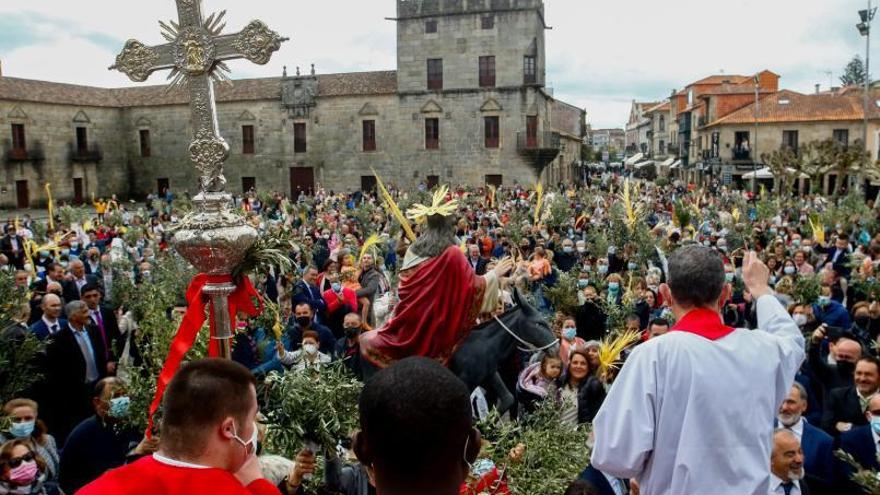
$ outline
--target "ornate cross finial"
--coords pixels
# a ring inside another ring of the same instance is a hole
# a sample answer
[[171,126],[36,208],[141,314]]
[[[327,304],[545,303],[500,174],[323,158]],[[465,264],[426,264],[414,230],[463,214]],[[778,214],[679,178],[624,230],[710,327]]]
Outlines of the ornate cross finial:
[[288,38],[282,37],[258,20],[252,21],[241,32],[222,35],[224,11],[203,18],[201,0],[176,0],[179,22],[159,23],[163,31],[162,35],[169,43],[152,47],[135,40],[128,40],[111,69],[119,70],[135,81],[144,82],[153,71],[171,69],[169,89],[186,86],[190,93],[191,117],[194,135],[189,150],[191,159],[202,174],[200,187],[203,192],[220,193],[224,192],[226,180],[223,174],[223,163],[228,156],[229,146],[219,133],[213,87],[213,82],[230,82],[226,74],[230,71],[224,61],[243,58],[263,66]]

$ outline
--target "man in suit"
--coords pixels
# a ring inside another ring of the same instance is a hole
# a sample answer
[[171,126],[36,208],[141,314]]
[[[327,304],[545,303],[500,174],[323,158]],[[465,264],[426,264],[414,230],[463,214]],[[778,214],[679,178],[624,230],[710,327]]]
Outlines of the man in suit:
[[68,434],[79,422],[92,414],[91,402],[92,392],[97,381],[104,377],[115,373],[115,363],[107,361],[103,340],[96,330],[89,326],[89,311],[86,302],[77,300],[68,303],[66,309],[68,320],[66,327],[53,336],[50,340],[45,352],[43,395],[41,403],[47,403],[45,420],[59,444],[63,445]]
[[89,309],[90,322],[97,330],[102,339],[105,346],[106,356],[107,361],[115,361],[114,357],[121,349],[120,341],[121,337],[116,316],[112,310],[101,305],[102,299],[102,295],[100,289],[96,283],[89,283],[81,288],[81,298],[87,305]]
[[24,246],[24,239],[16,234],[14,225],[5,225],[5,234],[0,241],[0,253],[6,256],[10,264],[14,266],[18,269],[23,269],[25,261]]
[[475,271],[476,275],[480,276],[485,275],[486,271],[487,260],[481,256],[479,246],[475,244],[471,244],[468,248],[468,263]]
[[836,239],[834,246],[816,246],[816,251],[827,255],[825,263],[831,265],[833,269],[843,277],[849,278],[851,272],[850,263],[850,257],[852,249],[849,243],[848,236],[844,234],[839,234]]
[[809,482],[812,493],[821,493],[834,482],[834,474],[833,437],[819,428],[808,423],[803,417],[808,405],[808,397],[806,389],[795,380],[789,395],[783,402],[777,415],[777,426],[790,431],[799,439],[804,457],[803,463],[805,472],[815,479]]
[[[849,454],[865,469],[880,470],[880,464],[877,459],[879,449],[880,436],[880,395],[874,395],[869,401],[865,416],[871,424],[853,428],[840,436],[840,449]],[[848,480],[854,468],[842,461],[838,461],[840,479],[838,481],[838,486],[848,486],[848,491],[844,492],[855,495],[865,493]]]
[[868,404],[868,400],[880,389],[880,360],[872,356],[864,356],[857,361],[854,376],[855,386],[835,389],[830,392],[826,398],[822,421],[822,428],[834,437],[855,427],[869,423],[864,413]]
[[807,495],[811,493],[806,483],[803,482],[805,475],[803,464],[804,456],[797,436],[788,429],[779,429],[774,432],[773,439],[773,447],[771,457],[771,471],[770,494],[777,495]]
[[316,280],[318,271],[314,266],[308,266],[304,271],[302,279],[294,285],[293,292],[293,303],[297,304],[305,302],[311,307],[314,312],[316,321],[320,323],[322,319],[326,306],[322,293],[316,284]]
[[52,293],[47,293],[42,298],[40,306],[42,313],[42,317],[36,321],[29,327],[31,332],[41,341],[45,341],[50,337],[55,335],[67,327],[67,321],[61,318],[62,308],[61,298]]
[[89,284],[97,284],[99,279],[94,275],[87,275],[85,269],[84,263],[78,259],[70,262],[69,265],[71,280],[67,280],[62,283],[64,298],[67,302],[81,299],[81,295],[82,288]]

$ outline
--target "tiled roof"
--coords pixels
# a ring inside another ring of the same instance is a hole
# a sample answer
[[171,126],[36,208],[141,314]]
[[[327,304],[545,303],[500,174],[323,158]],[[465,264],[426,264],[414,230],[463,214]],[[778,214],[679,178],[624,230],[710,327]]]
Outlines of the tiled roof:
[[691,83],[691,85],[708,85],[721,84],[725,82],[728,82],[732,84],[738,84],[750,78],[746,76],[736,75],[721,75],[715,75],[704,78],[695,82]]
[[[98,107],[126,107],[172,105],[184,104],[189,101],[185,91],[166,91],[167,85],[157,85],[120,88],[102,88],[7,77],[0,77],[0,100],[10,100]],[[396,70],[318,75],[319,96],[323,97],[392,94],[397,90]],[[224,84],[215,85],[217,102],[281,99],[281,77],[234,80],[232,86]]]
[[33,80],[8,77],[0,77],[0,99],[86,106],[101,107],[116,107],[121,106],[110,89]]
[[[734,85],[723,85],[713,88],[701,93],[700,97],[711,95],[742,94],[754,94],[755,90],[754,84],[742,85],[744,84],[738,84]],[[760,88],[760,93],[765,94],[769,94],[774,92],[773,90],[765,88]]]
[[[783,90],[774,94],[761,98],[759,102],[759,114],[757,119],[759,123],[835,121],[850,121],[862,119],[863,114],[859,98],[852,96],[839,96],[820,94],[811,94],[807,95],[788,90]],[[755,122],[755,109],[753,103],[707,125],[707,127],[723,124],[750,124]]]
[[648,108],[644,112],[646,113],[661,111],[668,111],[671,107],[670,101],[665,101],[658,104]]

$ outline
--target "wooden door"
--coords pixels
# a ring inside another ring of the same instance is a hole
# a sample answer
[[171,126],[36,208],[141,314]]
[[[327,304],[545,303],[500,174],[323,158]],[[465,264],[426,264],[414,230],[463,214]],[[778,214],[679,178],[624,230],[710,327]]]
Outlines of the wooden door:
[[170,186],[168,178],[158,178],[157,181],[158,194],[163,197]]
[[256,181],[255,177],[242,177],[242,193],[246,193],[252,190],[256,190]]
[[74,198],[74,203],[77,205],[81,205],[84,203],[83,178],[73,178]]
[[290,167],[290,188],[292,200],[298,198],[300,193],[303,192],[308,195],[312,195],[314,192],[314,171],[312,167]]
[[537,116],[527,116],[526,128],[527,132],[526,147],[529,149],[533,149],[537,147],[537,143],[538,121]]
[[16,186],[17,208],[28,208],[30,205],[29,199],[28,180],[18,180],[16,182]]
[[430,190],[438,186],[439,182],[439,176],[435,175],[428,175],[427,178],[427,186],[429,190]]
[[487,185],[492,185],[496,187],[502,186],[503,180],[503,176],[500,174],[490,174],[485,176],[485,181]]
[[366,176],[361,176],[361,191],[365,193],[372,194],[376,192],[377,184],[376,177],[372,175]]

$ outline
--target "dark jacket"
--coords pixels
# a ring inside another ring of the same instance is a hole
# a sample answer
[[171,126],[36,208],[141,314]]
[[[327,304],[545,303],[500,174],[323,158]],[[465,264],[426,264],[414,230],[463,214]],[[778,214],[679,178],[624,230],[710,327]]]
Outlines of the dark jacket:
[[486,259],[480,256],[475,262],[468,256],[467,261],[468,265],[474,268],[476,275],[481,275],[479,276],[485,275],[486,271],[487,261]]
[[[45,351],[44,372],[44,381],[41,390],[41,405],[46,404],[45,409],[41,408],[41,417],[47,424],[61,446],[70,432],[78,423],[91,415],[94,411],[91,399],[93,395],[95,382],[86,382],[86,361],[69,324],[50,339]],[[92,347],[99,380],[107,376],[107,365],[102,338],[93,327],[87,325],[86,329]]]
[[[336,340],[330,330],[326,327],[313,321],[307,329],[317,332],[319,336],[319,351],[332,357],[336,344]],[[291,318],[291,323],[286,330],[289,337],[290,345],[290,351],[298,350],[301,346],[302,336],[302,330],[300,326],[294,322],[295,320]]]
[[320,315],[325,311],[326,307],[322,294],[317,286],[307,284],[302,279],[293,286],[293,304],[295,305],[303,303],[308,303],[314,311],[316,315]]
[[[578,424],[590,423],[593,421],[606,397],[607,393],[602,383],[595,376],[589,376],[579,383],[577,396],[578,416]],[[558,380],[558,385],[560,390],[564,387],[568,380],[567,373],[563,373]]]
[[833,389],[827,395],[822,420],[822,428],[831,435],[836,437],[840,435],[835,426],[837,422],[851,423],[855,426],[859,426],[866,425],[868,422],[860,403],[855,386]]
[[[18,269],[23,269],[25,261],[24,246],[24,239],[19,235],[12,236],[4,235],[0,240],[0,253],[5,254],[11,265]],[[17,249],[14,251],[12,241],[13,237],[16,241],[17,245]]]
[[[876,470],[880,469],[880,464],[877,459],[877,448],[874,442],[870,424],[863,426],[857,427],[840,435],[839,446],[841,450],[852,455],[861,466],[868,469]],[[849,490],[842,493],[859,494],[864,493],[853,485],[849,480],[849,476],[853,471],[853,467],[838,459],[838,473],[839,477],[837,485],[841,487],[848,486]]]
[[[36,321],[29,327],[31,332],[39,339],[44,342],[48,338],[50,334],[50,330],[42,318]],[[67,327],[67,321],[61,318],[58,318],[57,322],[59,330],[60,331]]]
[[61,455],[59,484],[66,494],[72,494],[82,487],[101,476],[106,471],[124,465],[130,451],[137,446],[140,436],[134,432],[124,432],[111,425],[106,424],[98,416],[94,415],[78,424],[70,435]]
[[587,301],[577,309],[576,320],[577,335],[586,341],[595,340],[599,340],[604,337],[606,330],[606,316],[599,305],[591,301]]
[[[592,466],[588,466],[579,476],[579,479],[586,481],[595,487],[598,495],[616,495],[608,480],[603,473]],[[621,480],[625,489],[624,494],[629,494],[629,483],[625,480]]]

